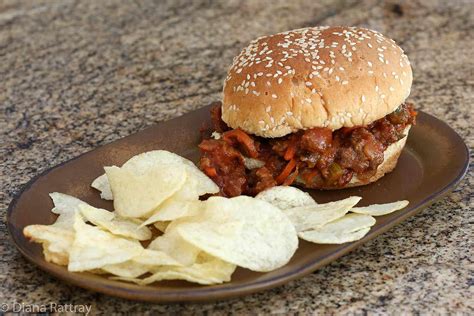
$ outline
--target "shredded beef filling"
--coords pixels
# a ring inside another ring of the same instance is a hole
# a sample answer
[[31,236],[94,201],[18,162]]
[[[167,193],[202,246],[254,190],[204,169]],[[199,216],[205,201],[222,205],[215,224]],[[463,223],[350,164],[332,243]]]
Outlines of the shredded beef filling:
[[[335,131],[325,128],[315,128],[295,133],[279,138],[268,139],[247,134],[242,129],[231,129],[222,121],[220,102],[211,109],[212,129],[206,135],[199,146],[202,154],[200,162],[201,169],[218,184],[221,190],[220,194],[229,197],[245,194],[254,195],[270,187],[278,185],[290,185],[296,181],[305,183],[306,187],[325,189],[343,187],[348,184],[355,175],[361,180],[371,178],[384,159],[384,152],[386,148],[404,137],[404,131],[407,126],[415,124],[416,114],[411,103],[404,103],[395,111],[367,126],[362,127],[344,128]],[[244,156],[264,161],[264,166],[251,170],[245,169]],[[208,136],[214,131],[222,134],[220,139],[212,139]]]

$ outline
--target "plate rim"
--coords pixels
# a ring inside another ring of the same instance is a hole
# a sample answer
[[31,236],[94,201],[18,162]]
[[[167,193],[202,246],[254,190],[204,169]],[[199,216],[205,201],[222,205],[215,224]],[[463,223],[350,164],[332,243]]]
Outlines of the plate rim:
[[[83,288],[94,292],[136,301],[162,303],[196,302],[215,301],[236,298],[277,287],[309,274],[323,267],[333,261],[347,254],[368,241],[377,237],[410,217],[415,215],[432,204],[440,200],[455,189],[466,174],[469,168],[470,151],[463,138],[445,122],[423,111],[419,111],[430,119],[435,120],[446,126],[460,141],[464,150],[464,161],[457,175],[443,187],[412,206],[410,211],[400,214],[390,221],[379,226],[363,238],[357,241],[341,245],[338,249],[315,261],[311,261],[299,268],[291,270],[286,273],[268,279],[240,284],[225,288],[204,286],[185,291],[179,290],[164,290],[157,288],[156,292],[150,291],[149,287],[133,289],[104,283],[101,279],[95,280],[81,273],[73,273],[66,270],[62,267],[45,261],[37,261],[26,252],[13,232],[14,227],[11,222],[11,216],[17,203],[25,192],[40,178],[53,170],[62,166],[104,146],[109,146],[125,138],[153,128],[162,123],[177,120],[209,107],[205,106],[170,120],[159,122],[141,130],[103,145],[96,147],[77,156],[46,169],[33,177],[27,182],[21,186],[20,190],[14,193],[6,213],[6,224],[8,233],[13,244],[22,256],[42,270],[65,283]],[[211,293],[211,297],[206,296]]]

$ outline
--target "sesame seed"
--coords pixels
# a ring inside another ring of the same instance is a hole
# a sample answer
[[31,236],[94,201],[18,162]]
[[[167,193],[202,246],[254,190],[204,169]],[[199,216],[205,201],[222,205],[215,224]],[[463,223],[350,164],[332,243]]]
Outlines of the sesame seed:
[[277,99],[277,95],[275,94],[270,95],[273,97],[271,98]]
[[348,83],[348,81],[345,80],[340,83],[343,85],[349,84]]
[[365,103],[366,100],[365,95],[364,96],[363,94],[361,98],[363,103]]
[[278,80],[278,84],[281,84],[283,80],[284,79],[280,78]]
[[312,86],[312,83],[308,81],[308,82],[305,83],[306,86]]

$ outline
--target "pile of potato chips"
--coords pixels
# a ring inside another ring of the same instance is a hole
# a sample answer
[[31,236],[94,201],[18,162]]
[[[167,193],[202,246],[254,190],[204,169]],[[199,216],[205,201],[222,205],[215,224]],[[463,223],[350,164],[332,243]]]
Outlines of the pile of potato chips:
[[58,214],[56,222],[51,225],[31,225],[24,228],[24,235],[32,240],[42,244],[44,256],[47,261],[66,266],[69,271],[77,272],[86,271],[106,275],[111,278],[144,285],[163,280],[174,280],[178,279],[201,284],[216,284],[229,281],[237,266],[260,272],[270,271],[285,266],[298,248],[298,238],[317,243],[345,243],[362,238],[376,222],[372,216],[384,215],[407,206],[407,201],[364,207],[354,207],[359,201],[360,197],[351,197],[344,200],[318,205],[310,195],[293,187],[275,187],[260,193],[255,198],[244,196],[229,198],[213,196],[204,201],[200,200],[203,195],[219,193],[218,186],[190,161],[168,151],[156,150],[134,156],[122,166],[105,167],[105,174],[95,179],[91,186],[100,191],[102,199],[113,200],[114,212],[94,207],[74,197],[59,193],[50,193],[54,204],[53,213]]

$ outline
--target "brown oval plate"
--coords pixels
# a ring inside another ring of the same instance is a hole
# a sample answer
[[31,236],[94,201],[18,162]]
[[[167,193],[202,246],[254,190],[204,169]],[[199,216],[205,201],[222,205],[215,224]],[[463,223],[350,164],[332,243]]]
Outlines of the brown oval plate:
[[101,166],[120,165],[136,154],[155,149],[165,149],[197,161],[199,154],[197,147],[200,139],[199,128],[209,121],[209,106],[175,119],[159,124],[91,151],[48,170],[31,180],[11,203],[7,213],[8,229],[15,245],[27,259],[51,274],[69,283],[91,290],[129,299],[158,302],[207,301],[235,297],[271,288],[308,274],[338,258],[425,208],[453,189],[463,177],[467,169],[469,156],[468,149],[459,135],[443,122],[425,113],[419,113],[418,123],[412,130],[395,170],[375,183],[362,187],[342,190],[324,191],[308,191],[319,202],[343,199],[351,195],[363,196],[362,205],[407,199],[411,202],[408,207],[400,211],[377,218],[377,223],[362,240],[340,245],[317,245],[301,241],[300,246],[293,258],[286,266],[268,273],[257,273],[238,268],[229,283],[211,286],[202,286],[180,281],[170,281],[148,286],[141,286],[110,280],[104,277],[87,273],[70,273],[66,268],[44,261],[41,246],[28,241],[22,234],[23,227],[32,224],[51,224],[56,218],[50,211],[53,206],[48,193],[57,191],[75,196],[95,206],[112,209],[112,203],[100,199],[98,192],[90,187],[91,181],[104,172]]

